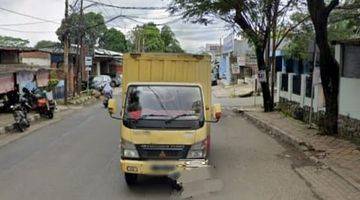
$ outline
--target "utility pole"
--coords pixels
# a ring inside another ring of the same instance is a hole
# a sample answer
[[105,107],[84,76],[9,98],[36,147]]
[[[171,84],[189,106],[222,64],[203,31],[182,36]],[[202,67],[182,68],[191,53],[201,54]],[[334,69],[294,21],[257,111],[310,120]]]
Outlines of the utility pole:
[[84,58],[83,60],[84,50],[83,38],[84,32],[84,22],[83,5],[83,0],[80,0],[80,27],[79,34],[80,34],[79,38],[80,54],[78,60],[77,80],[77,90],[78,94],[80,94],[82,85],[82,77]]
[[69,65],[68,61],[69,47],[69,42],[68,31],[69,33],[68,24],[68,0],[65,0],[65,17],[64,21],[65,25],[65,30],[63,38],[64,46],[64,64],[63,68],[64,76],[64,100],[65,104],[67,104],[68,94],[68,73]]

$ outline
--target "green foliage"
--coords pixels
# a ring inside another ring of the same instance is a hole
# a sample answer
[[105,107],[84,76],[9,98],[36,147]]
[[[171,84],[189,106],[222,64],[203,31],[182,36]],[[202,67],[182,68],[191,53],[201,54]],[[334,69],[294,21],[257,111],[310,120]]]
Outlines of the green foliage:
[[42,40],[38,42],[37,43],[34,47],[37,49],[45,48],[49,48],[57,46],[61,46],[60,45],[58,42],[46,40]]
[[[328,41],[340,40],[344,40],[356,37],[359,37],[360,31],[360,22],[357,18],[359,15],[359,11],[356,9],[353,10],[351,9],[346,12],[343,10],[336,10],[336,12],[332,12],[329,19],[328,32]],[[285,55],[288,57],[304,59],[309,59],[310,54],[309,49],[309,45],[311,45],[314,40],[315,36],[313,25],[309,19],[302,24],[291,34],[289,34],[287,38],[289,42],[285,48]],[[289,18],[295,23],[299,22],[302,19],[307,15],[310,15],[307,13],[295,13]],[[359,2],[360,4],[360,0],[356,0]]]
[[7,36],[0,36],[0,46],[9,47],[27,47],[29,43],[29,41],[25,39],[18,38]]
[[164,42],[161,37],[160,31],[156,26],[154,23],[147,23],[149,24],[145,24],[142,26],[138,26],[134,28],[131,34],[133,36],[131,36],[133,41],[132,42],[138,47],[140,51],[151,52],[164,52]]
[[157,52],[170,52],[175,53],[184,52],[174,34],[169,26],[164,26],[160,31],[154,23],[149,23],[142,26],[138,26],[133,29],[131,33],[131,37],[130,38],[132,45],[131,45],[134,51]]
[[[311,23],[309,19],[296,28],[293,32],[288,35],[287,38],[288,42],[284,49],[285,55],[288,58],[295,58],[305,60],[309,59],[312,54],[309,50],[310,45],[313,43],[315,35],[312,23]],[[294,14],[290,16],[290,18],[293,22],[295,24],[300,22],[309,13],[294,13]]]
[[161,32],[161,37],[164,42],[165,49],[163,50],[166,52],[176,53],[180,53],[184,52],[181,47],[178,40],[175,38],[175,34],[174,34],[169,26],[166,25],[162,27]]
[[116,28],[113,28],[106,30],[102,37],[100,38],[99,43],[100,47],[103,48],[114,51],[121,52],[127,52],[128,50],[127,42],[125,36],[122,32],[115,29]]
[[67,25],[62,21],[61,25],[56,32],[58,36],[59,40],[63,42],[64,38],[64,34],[66,30],[68,30],[70,43],[78,43],[80,37],[81,29],[84,31],[84,44],[88,45],[91,49],[95,45],[98,40],[104,33],[107,29],[103,16],[98,13],[90,12],[83,15],[84,20],[82,24],[78,13],[74,13],[69,16]]
[[58,85],[59,81],[57,78],[57,75],[55,71],[51,71],[50,74],[50,79],[46,88],[45,89],[46,91],[50,91],[54,90],[57,85]]

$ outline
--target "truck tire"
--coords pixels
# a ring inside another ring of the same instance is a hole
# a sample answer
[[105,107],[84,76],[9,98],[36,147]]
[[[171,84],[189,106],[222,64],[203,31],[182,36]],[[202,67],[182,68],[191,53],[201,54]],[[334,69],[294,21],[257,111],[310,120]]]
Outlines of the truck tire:
[[127,184],[127,185],[131,186],[136,184],[137,182],[138,175],[137,174],[125,173],[125,180]]

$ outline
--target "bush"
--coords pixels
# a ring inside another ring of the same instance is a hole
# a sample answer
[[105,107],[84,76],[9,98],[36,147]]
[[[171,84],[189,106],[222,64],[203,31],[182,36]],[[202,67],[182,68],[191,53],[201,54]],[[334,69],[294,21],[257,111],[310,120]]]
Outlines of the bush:
[[58,84],[59,82],[58,78],[57,80],[57,75],[55,71],[51,71],[50,74],[50,79],[47,86],[45,88],[46,91],[53,91]]

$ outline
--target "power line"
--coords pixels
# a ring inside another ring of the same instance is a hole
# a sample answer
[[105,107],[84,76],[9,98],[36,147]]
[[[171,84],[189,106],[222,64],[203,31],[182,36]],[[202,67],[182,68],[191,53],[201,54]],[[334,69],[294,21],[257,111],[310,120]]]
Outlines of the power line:
[[6,24],[0,24],[0,26],[18,26],[31,25],[38,24],[49,23],[47,22],[41,21],[39,22],[35,22],[21,23]]
[[18,15],[27,17],[35,19],[42,21],[56,24],[61,24],[58,22],[46,19],[41,18],[34,16],[26,14],[18,13],[20,12],[15,11],[0,7],[0,10],[6,11],[10,13],[16,14]]
[[123,6],[119,6],[111,4],[112,5],[96,1],[90,0],[84,0],[84,1],[100,5],[108,7],[123,9],[136,10],[164,10],[168,8],[166,7],[141,7],[127,6],[129,7]]
[[0,27],[1,30],[12,31],[12,32],[25,33],[54,33],[54,31],[28,31],[13,29]]

